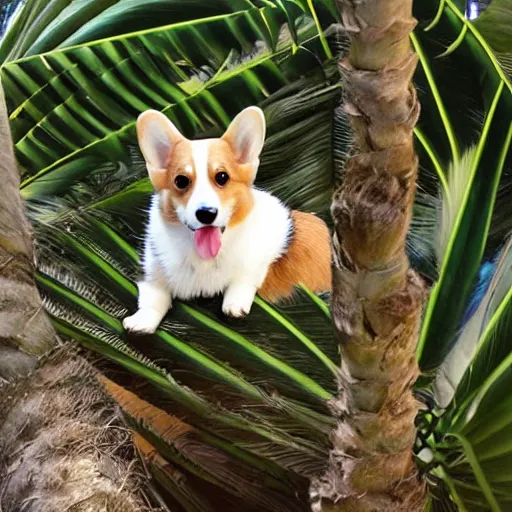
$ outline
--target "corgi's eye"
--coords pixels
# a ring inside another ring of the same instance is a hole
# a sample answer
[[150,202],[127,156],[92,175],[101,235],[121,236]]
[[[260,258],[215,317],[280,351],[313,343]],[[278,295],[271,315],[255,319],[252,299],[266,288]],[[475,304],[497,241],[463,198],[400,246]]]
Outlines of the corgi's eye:
[[226,172],[220,171],[222,172],[218,172],[215,176],[215,179],[216,183],[220,186],[224,186],[229,180],[229,176]]
[[179,175],[175,178],[174,182],[177,188],[180,189],[184,189],[188,187],[190,183],[190,179],[187,176],[183,175]]

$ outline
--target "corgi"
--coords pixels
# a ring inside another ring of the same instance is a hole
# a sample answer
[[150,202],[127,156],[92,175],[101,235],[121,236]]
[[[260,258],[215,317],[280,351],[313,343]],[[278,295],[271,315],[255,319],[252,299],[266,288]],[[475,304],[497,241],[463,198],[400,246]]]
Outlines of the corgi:
[[151,110],[142,113],[137,120],[137,136],[151,182],[155,190],[150,209],[143,256],[144,279],[138,283],[138,311],[123,320],[124,329],[138,333],[153,333],[171,307],[173,298],[185,300],[223,294],[222,311],[233,318],[249,314],[256,294],[271,302],[290,297],[299,283],[316,292],[331,291],[331,264],[330,235],[326,224],[313,214],[291,211],[276,196],[253,187],[265,138],[266,125],[263,113],[258,107],[249,107],[238,114],[221,138],[190,141],[184,137],[164,114]]

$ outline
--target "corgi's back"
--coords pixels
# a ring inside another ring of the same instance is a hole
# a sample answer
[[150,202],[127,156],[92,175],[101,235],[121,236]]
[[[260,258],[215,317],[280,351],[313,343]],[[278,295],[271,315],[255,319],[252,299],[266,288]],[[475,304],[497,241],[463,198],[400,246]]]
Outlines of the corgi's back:
[[300,283],[315,293],[331,291],[331,258],[330,235],[326,224],[315,215],[298,211],[291,211],[293,222],[293,232],[290,238],[286,252],[276,261],[270,267],[265,280],[258,292],[264,299],[273,302],[290,297],[293,293],[296,286]]

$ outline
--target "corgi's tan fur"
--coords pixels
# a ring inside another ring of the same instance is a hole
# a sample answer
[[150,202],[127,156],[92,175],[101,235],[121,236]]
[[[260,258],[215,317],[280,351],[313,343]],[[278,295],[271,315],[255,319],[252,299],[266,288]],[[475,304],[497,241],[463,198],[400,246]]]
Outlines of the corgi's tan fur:
[[270,302],[275,302],[292,295],[298,282],[311,290],[316,292],[331,291],[331,266],[330,235],[326,225],[321,219],[312,214],[292,210],[291,215],[294,228],[285,253],[271,265],[264,282],[258,292],[262,297]]
[[273,195],[253,187],[265,136],[265,121],[262,111],[256,107],[249,107],[237,115],[221,139],[187,140],[164,115],[156,111],[146,111],[138,117],[137,130],[139,142],[155,192],[152,203],[146,236],[143,262],[144,278],[139,284],[138,312],[123,321],[128,330],[147,333],[154,332],[172,304],[172,298],[187,299],[224,293],[223,310],[225,314],[238,317],[249,313],[256,293],[273,302],[290,297],[299,282],[315,292],[329,291],[331,286],[331,257],[329,232],[324,222],[314,215],[290,210]]

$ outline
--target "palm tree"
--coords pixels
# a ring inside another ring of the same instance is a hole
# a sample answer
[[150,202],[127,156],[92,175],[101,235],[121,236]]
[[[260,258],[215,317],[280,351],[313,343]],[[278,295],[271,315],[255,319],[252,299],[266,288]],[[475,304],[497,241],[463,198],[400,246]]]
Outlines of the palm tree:
[[[174,510],[308,510],[310,492],[317,509],[371,509],[372,503],[411,511],[422,506],[426,484],[429,506],[437,510],[507,508],[510,477],[503,469],[510,454],[506,441],[511,420],[505,392],[508,381],[509,244],[503,244],[509,231],[510,115],[512,111],[510,82],[482,34],[463,17],[463,2],[428,0],[413,5],[418,24],[410,38],[420,62],[414,78],[423,112],[413,134],[421,172],[413,205],[415,164],[411,135],[415,118],[415,97],[409,84],[415,62],[406,35],[412,27],[410,2],[378,2],[384,11],[368,12],[367,2],[357,3],[357,16],[343,3],[343,20],[354,46],[345,61],[346,36],[333,23],[339,20],[331,2],[226,0],[222,2],[153,0],[151,9],[126,1],[69,3],[49,3],[35,2],[18,17],[0,50],[16,153],[22,174],[21,191],[37,236],[38,282],[48,311],[59,334],[100,355],[95,361],[107,389],[124,411],[152,476],[155,495]],[[277,307],[259,300],[247,321],[228,321],[220,314],[218,300],[176,305],[156,335],[144,338],[126,337],[119,320],[135,305],[139,239],[150,189],[135,142],[133,125],[139,111],[155,107],[165,112],[188,137],[216,136],[242,107],[259,103],[268,118],[269,136],[262,156],[259,183],[300,209],[312,210],[327,218],[332,189],[345,180],[334,201],[336,278],[331,310],[337,333],[334,337],[327,303],[303,289],[294,303]],[[404,258],[404,239],[411,214],[413,218],[405,242],[411,264],[433,288],[424,311],[417,354],[422,373],[413,389],[424,405],[412,426],[417,407],[409,390],[418,372],[414,356],[423,286]],[[397,101],[370,94],[383,69],[400,68],[409,65],[392,81]],[[378,150],[399,157],[376,163],[374,172],[366,160]],[[401,8],[398,26],[384,23],[394,6]],[[351,146],[347,116],[356,129],[352,157],[346,162]],[[356,30],[365,21],[390,31],[369,30]],[[339,85],[335,60],[341,59],[345,80]],[[346,111],[335,107],[341,93],[349,100]],[[389,56],[389,33],[393,32],[398,50]],[[371,480],[364,471],[377,461],[381,464]],[[348,443],[345,436],[357,429],[357,444]],[[397,340],[382,354],[394,328]],[[402,363],[396,358],[401,340],[404,344]],[[496,0],[478,22],[491,15]],[[498,57],[506,63],[506,47]]]
[[344,78],[345,108],[354,131],[354,148],[346,164],[343,185],[335,194],[331,208],[335,224],[333,285],[331,309],[342,360],[342,368],[338,377],[338,398],[331,408],[339,422],[331,437],[333,445],[326,475],[313,486],[312,494],[320,499],[319,510],[423,510],[426,490],[411,457],[416,435],[415,419],[420,405],[413,395],[412,388],[419,374],[416,352],[425,288],[417,273],[410,268],[406,252],[406,237],[412,215],[418,166],[414,145],[413,130],[419,115],[419,104],[412,79],[418,60],[411,47],[409,33],[416,24],[412,14],[412,1],[390,1],[377,2],[337,2],[350,38],[350,53],[340,64]]
[[71,347],[60,343],[43,307],[35,282],[31,234],[18,191],[19,179],[13,151],[4,96],[0,86],[0,140],[2,159],[0,164],[3,180],[0,202],[0,277],[2,282],[0,336],[0,501],[2,511],[39,510],[99,510],[104,507],[109,510],[138,511],[152,510],[140,489],[144,480],[140,465],[134,458],[133,450],[117,409],[97,381],[95,369]]

